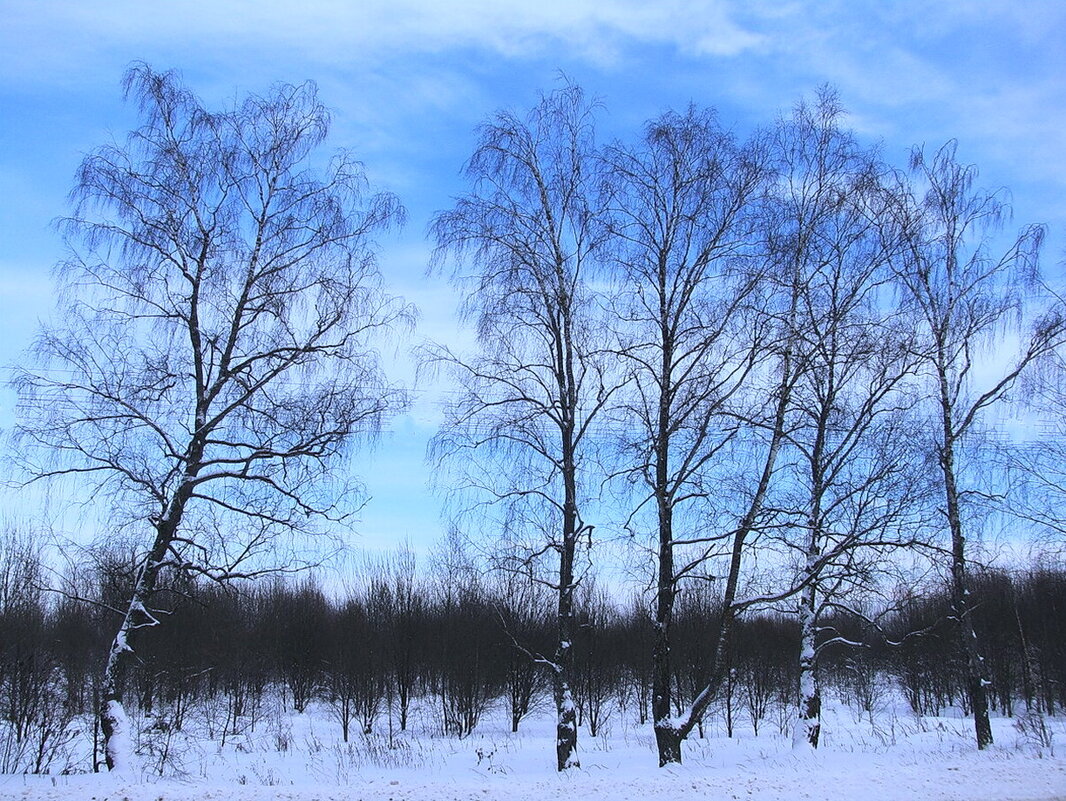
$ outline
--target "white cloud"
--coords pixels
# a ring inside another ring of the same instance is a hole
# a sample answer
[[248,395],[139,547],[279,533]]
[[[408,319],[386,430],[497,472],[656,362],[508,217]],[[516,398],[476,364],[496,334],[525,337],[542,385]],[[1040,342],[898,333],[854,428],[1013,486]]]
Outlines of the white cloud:
[[607,63],[616,58],[622,43],[633,41],[669,45],[693,54],[735,55],[759,43],[759,37],[731,20],[730,3],[719,0],[648,2],[641,0],[540,0],[536,3],[462,0],[444,3],[421,0],[313,0],[299,4],[240,0],[219,3],[190,0],[154,4],[131,0],[101,3],[61,0],[44,3],[25,0],[9,4],[4,35],[8,50],[7,77],[38,79],[85,67],[101,55],[126,50],[177,49],[193,44],[185,53],[189,59],[205,59],[220,51],[230,54],[243,50],[277,53],[279,59],[296,56],[330,63],[363,61],[407,53],[431,53],[457,47],[484,48],[506,56],[531,55],[559,42],[592,63]]

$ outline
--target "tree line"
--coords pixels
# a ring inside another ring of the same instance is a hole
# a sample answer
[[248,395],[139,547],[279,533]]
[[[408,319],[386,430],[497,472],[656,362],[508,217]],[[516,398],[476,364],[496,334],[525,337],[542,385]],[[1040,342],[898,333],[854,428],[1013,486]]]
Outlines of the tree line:
[[[502,543],[502,569],[534,574],[557,594],[557,639],[553,655],[559,770],[577,764],[572,687],[573,596],[588,565],[606,489],[622,520],[611,521],[647,547],[655,573],[654,722],[660,765],[681,760],[681,747],[729,678],[730,643],[737,620],[750,610],[790,601],[800,628],[796,747],[817,747],[820,729],[819,636],[828,617],[863,606],[899,553],[920,551],[952,576],[951,619],[966,657],[967,693],[979,749],[991,744],[987,666],[972,620],[969,541],[1002,488],[979,474],[990,454],[980,446],[989,409],[1004,402],[1026,374],[1050,364],[1065,331],[1061,311],[1039,276],[1040,225],[1000,238],[997,227],[1009,212],[1002,196],[975,187],[976,169],[959,161],[954,141],[932,152],[916,146],[905,169],[894,168],[846,127],[837,96],[828,88],[741,142],[709,109],[672,110],[649,122],[636,142],[598,144],[595,134],[596,105],[575,85],[547,94],[526,116],[501,111],[483,125],[467,170],[471,190],[433,222],[438,258],[454,265],[453,279],[478,330],[478,350],[467,355],[432,346],[426,357],[449,371],[463,391],[436,441],[436,452],[470,525]],[[717,581],[721,619],[707,646],[715,655],[689,703],[675,711],[672,620],[679,588],[700,579]],[[1016,331],[1020,347],[1010,353],[1003,333]],[[993,361],[1007,364],[989,377],[982,369]]]
[[[916,146],[901,169],[850,130],[836,94],[827,88],[743,139],[707,107],[664,112],[629,141],[599,142],[599,104],[566,81],[525,112],[497,111],[478,128],[462,194],[430,222],[434,271],[449,273],[477,339],[470,351],[437,342],[420,348],[421,364],[455,387],[430,453],[457,532],[487,549],[492,579],[529,592],[551,636],[532,647],[513,640],[523,675],[550,678],[559,771],[578,766],[578,728],[597,717],[589,698],[619,696],[607,647],[581,648],[582,637],[612,638],[615,624],[592,626],[596,548],[612,542],[652,588],[646,701],[661,765],[681,761],[683,743],[739,681],[734,660],[749,630],[787,612],[793,634],[794,746],[818,747],[822,685],[830,652],[867,643],[855,629],[881,631],[889,654],[922,647],[937,626],[949,628],[978,748],[989,746],[993,659],[982,634],[971,543],[990,515],[1012,511],[1055,532],[1054,448],[1010,448],[1004,473],[986,441],[993,412],[1023,388],[1055,422],[1064,321],[1059,302],[1040,276],[1041,225],[1003,234],[1009,208],[1002,193],[983,191],[952,141],[934,150]],[[77,174],[63,267],[64,315],[38,337],[37,363],[18,369],[20,462],[28,480],[69,479],[110,502],[117,524],[142,534],[108,608],[118,613],[96,699],[107,767],[122,770],[131,764],[133,675],[174,626],[163,581],[242,582],[297,564],[306,536],[339,537],[364,500],[352,471],[353,447],[406,407],[407,395],[384,373],[377,350],[414,312],[387,292],[374,237],[404,219],[397,197],[370,190],[357,160],[343,151],[321,168],[310,167],[330,121],[313,85],[279,87],[216,112],[206,109],[175,75],[137,64],[126,74],[126,92],[141,108],[142,124],[125,141],[90,152]],[[905,618],[892,586],[903,555],[948,580],[940,624],[919,613],[907,632],[884,628]],[[337,614],[360,633],[373,613],[370,596],[341,608],[307,588],[331,634],[289,656],[335,647],[370,676],[373,651],[335,627]],[[422,600],[448,629],[508,608],[465,591],[480,584],[467,570]],[[494,697],[490,682],[467,688],[437,686],[447,726],[460,734],[477,724],[470,696]],[[366,685],[335,689],[345,727],[369,717]],[[322,688],[314,672],[284,685],[296,706]],[[416,684],[388,682],[403,717]],[[684,648],[685,627],[702,618],[703,636]],[[1033,699],[1041,671],[1025,668]],[[594,613],[615,620],[606,600]]]
[[[208,725],[219,744],[265,725],[270,700],[277,699],[294,714],[323,709],[345,742],[362,737],[427,729],[462,739],[475,731],[487,710],[504,710],[514,733],[532,711],[551,707],[551,666],[529,657],[551,646],[554,628],[543,588],[504,580],[472,568],[457,582],[453,565],[418,571],[410,552],[400,551],[364,572],[363,581],[343,592],[329,592],[313,574],[298,580],[271,580],[222,585],[171,572],[161,583],[158,611],[168,616],[168,636],[147,641],[128,677],[131,706],[145,722],[147,738]],[[101,688],[96,655],[110,638],[109,607],[128,593],[136,572],[135,560],[111,554],[77,579],[86,594],[76,599],[43,592],[34,577],[42,568],[34,551],[9,547],[0,589],[0,689],[3,700],[2,772],[67,770],[73,722],[91,720]],[[823,683],[857,714],[876,714],[900,691],[915,716],[937,716],[952,708],[969,713],[962,654],[946,620],[951,589],[946,584],[905,598],[875,626],[862,616],[836,614],[818,637]],[[975,625],[987,650],[992,707],[1007,716],[1052,714],[1066,708],[1066,649],[1059,634],[1066,595],[1066,571],[1047,568],[1014,575],[992,570],[977,573],[974,583]],[[653,609],[639,593],[625,603],[592,583],[581,588],[575,603],[574,690],[576,724],[595,738],[618,717],[645,724],[651,720],[656,666],[652,662]],[[732,737],[736,730],[788,732],[799,686],[799,622],[787,612],[766,610],[738,621],[728,653],[729,674],[707,720]],[[720,624],[723,611],[718,597],[696,585],[680,593],[674,627],[673,713],[679,714],[700,690],[711,665],[705,644]],[[105,764],[99,730],[94,732],[93,769]],[[86,614],[85,601],[92,601],[96,614]]]

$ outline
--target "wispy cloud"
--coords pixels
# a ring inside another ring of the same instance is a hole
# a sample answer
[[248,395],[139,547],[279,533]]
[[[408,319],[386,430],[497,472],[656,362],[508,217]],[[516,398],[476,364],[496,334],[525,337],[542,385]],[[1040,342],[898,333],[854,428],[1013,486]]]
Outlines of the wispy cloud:
[[[133,58],[184,69],[208,102],[281,79],[318,78],[327,102],[338,110],[338,130],[368,158],[390,186],[406,192],[423,182],[426,152],[470,129],[470,110],[479,118],[493,107],[530,98],[509,96],[508,73],[521,74],[531,61],[572,69],[586,66],[611,88],[611,109],[635,119],[690,100],[736,107],[761,122],[823,82],[837,86],[857,128],[900,151],[912,142],[937,142],[955,135],[976,161],[1003,162],[1003,177],[1066,184],[1061,157],[1066,142],[1066,6],[1058,0],[923,1],[789,0],[448,0],[308,0],[302,4],[256,0],[86,3],[81,0],[6,0],[0,36],[0,88],[27,93],[59,83],[74,91],[106,92],[114,100],[118,73]],[[463,54],[479,54],[480,73],[461,59]],[[643,108],[632,110],[638,82],[645,93]],[[459,115],[462,125],[445,130],[441,121]],[[449,153],[447,159],[457,168],[462,156]],[[535,81],[550,80],[546,67]]]
[[202,59],[224,52],[230,56],[242,51],[276,52],[279,59],[293,56],[329,63],[359,62],[404,53],[431,53],[459,47],[484,48],[505,56],[534,55],[560,43],[592,62],[611,62],[624,45],[634,41],[669,45],[693,54],[735,55],[760,43],[760,36],[734,22],[730,3],[717,0],[669,0],[653,3],[636,0],[540,0],[536,3],[459,0],[444,3],[419,0],[312,0],[302,3],[267,3],[251,0],[211,3],[183,0],[156,4],[123,0],[99,4],[65,0],[42,3],[24,0],[7,4],[4,37],[19,45],[7,54],[6,78],[53,79],[126,48],[175,50],[195,41],[190,57]]

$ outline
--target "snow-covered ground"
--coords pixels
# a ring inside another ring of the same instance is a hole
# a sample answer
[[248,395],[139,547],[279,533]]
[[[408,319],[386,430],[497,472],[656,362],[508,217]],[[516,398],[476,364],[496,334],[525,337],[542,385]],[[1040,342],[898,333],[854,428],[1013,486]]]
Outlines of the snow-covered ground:
[[[341,744],[338,725],[320,708],[304,714],[265,714],[253,729],[228,739],[225,746],[183,734],[155,734],[153,747],[142,754],[142,774],[130,781],[107,775],[0,776],[0,799],[67,801],[197,801],[220,798],[241,801],[447,801],[451,799],[498,799],[538,801],[555,798],[653,801],[660,798],[783,800],[814,799],[1008,801],[1012,799],[1066,799],[1066,717],[1049,720],[1051,742],[1019,729],[1014,719],[994,719],[996,746],[982,754],[973,749],[971,721],[956,717],[919,719],[899,711],[883,710],[871,719],[830,703],[823,719],[823,745],[816,753],[797,755],[775,721],[764,721],[757,738],[743,720],[732,739],[726,738],[717,720],[703,738],[685,744],[685,764],[658,770],[650,728],[628,723],[616,712],[596,739],[582,731],[581,768],[564,774],[555,773],[551,715],[544,713],[523,722],[520,733],[511,734],[502,713],[489,715],[472,735],[462,740],[437,735],[430,720],[419,724],[408,734],[389,739],[386,719],[379,722],[382,732]],[[169,778],[149,775],[152,766],[163,764]]]

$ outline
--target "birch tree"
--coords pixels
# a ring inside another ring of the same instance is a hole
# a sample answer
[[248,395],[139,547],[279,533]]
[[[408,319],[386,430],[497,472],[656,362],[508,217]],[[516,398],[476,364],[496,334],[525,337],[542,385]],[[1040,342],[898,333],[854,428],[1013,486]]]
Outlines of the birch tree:
[[[1020,343],[1014,354],[1008,354],[1001,334],[1026,318],[1022,315],[1024,296],[1038,286],[1038,255],[1045,231],[1041,226],[1028,226],[997,251],[995,235],[1010,213],[1002,196],[975,188],[976,167],[958,162],[956,142],[949,142],[930,156],[920,147],[911,151],[911,180],[901,179],[895,197],[895,221],[904,246],[897,271],[898,284],[913,312],[914,324],[922,337],[921,366],[935,410],[933,453],[940,472],[943,520],[950,543],[951,603],[960,652],[964,655],[969,703],[974,715],[976,746],[982,750],[993,743],[987,700],[988,673],[973,624],[970,591],[967,509],[979,488],[969,483],[965,461],[989,409],[1001,401],[1027,370],[1061,341],[1065,330],[1061,313],[1048,312],[1018,331]],[[1007,366],[998,369],[986,366],[991,353]]]
[[307,165],[329,129],[329,117],[312,84],[277,86],[264,96],[250,96],[221,112],[208,111],[174,73],[158,73],[142,63],[126,72],[125,95],[137,104],[143,122],[124,142],[101,146],[84,158],[72,194],[74,214],[61,222],[72,254],[59,270],[63,316],[38,336],[37,365],[16,374],[23,412],[18,431],[24,445],[35,445],[25,465],[35,480],[66,476],[85,492],[103,494],[142,538],[137,573],[110,646],[104,671],[100,714],[109,769],[131,769],[134,737],[124,707],[124,674],[143,633],[162,624],[151,604],[162,571],[179,570],[219,580],[275,568],[296,535],[345,518],[358,502],[357,487],[343,478],[342,459],[353,438],[370,432],[405,403],[403,393],[387,385],[373,346],[407,311],[382,293],[371,236],[402,219],[402,209],[392,195],[369,193],[360,165],[341,152],[317,173]]
[[437,455],[457,470],[459,487],[475,503],[498,510],[497,522],[534,534],[525,544],[525,560],[552,556],[557,630],[554,654],[541,656],[552,672],[557,719],[557,766],[560,771],[578,766],[576,713],[572,690],[575,586],[580,579],[581,543],[591,543],[592,527],[581,515],[589,500],[585,472],[595,443],[593,426],[613,393],[602,345],[593,272],[602,238],[598,170],[593,133],[593,107],[577,86],[567,85],[542,98],[525,116],[501,110],[479,128],[476,150],[465,168],[472,189],[432,223],[439,258],[456,257],[455,282],[465,294],[465,312],[476,323],[478,351],[469,357],[441,347],[431,349],[431,360],[452,368],[462,390],[435,445]]
[[914,454],[908,450],[908,415],[916,400],[912,378],[916,362],[911,335],[896,308],[891,289],[891,244],[881,234],[878,221],[883,212],[878,161],[839,124],[842,112],[833,92],[823,91],[814,104],[800,103],[778,130],[777,152],[781,160],[777,190],[788,249],[792,251],[797,302],[792,337],[799,367],[788,410],[787,441],[790,467],[777,503],[795,515],[784,540],[798,566],[793,585],[799,588],[795,601],[800,630],[799,703],[793,745],[817,747],[819,737],[820,695],[816,669],[818,652],[835,637],[818,644],[820,612],[834,607],[869,579],[877,551],[909,541],[903,533],[907,505],[914,500],[908,481]]
[[728,413],[757,365],[761,364],[762,328],[754,312],[762,286],[751,256],[756,204],[766,175],[757,143],[742,146],[718,124],[713,112],[690,109],[684,114],[668,113],[649,123],[637,148],[613,147],[606,154],[612,182],[612,253],[622,290],[618,305],[619,355],[630,377],[629,391],[621,403],[622,430],[636,433],[623,443],[623,474],[638,488],[636,508],[630,523],[648,508],[654,520],[656,575],[654,668],[651,705],[661,765],[680,759],[679,746],[671,721],[674,669],[671,658],[671,626],[678,585],[700,567],[718,543],[697,525],[700,504],[716,493],[710,468],[721,459],[737,431],[736,418]]
[[[734,360],[719,363],[728,368],[719,377],[747,375],[724,396],[730,402],[713,404],[711,422],[717,417],[732,420],[705,443],[698,443],[697,453],[708,446],[719,451],[719,467],[712,477],[701,479],[709,486],[718,485],[720,492],[703,496],[699,516],[702,531],[683,544],[705,547],[696,560],[682,565],[676,574],[693,573],[707,559],[724,561],[722,593],[717,604],[720,613],[716,634],[705,644],[709,657],[704,682],[680,712],[655,724],[660,766],[681,761],[681,744],[700,724],[730,672],[732,640],[739,619],[746,610],[761,604],[784,600],[798,592],[798,586],[759,593],[750,587],[745,591],[746,571],[765,531],[775,523],[776,512],[768,503],[777,481],[793,389],[802,369],[797,348],[796,320],[802,288],[803,230],[809,223],[806,214],[795,217],[779,197],[781,159],[776,135],[754,140],[757,148],[766,148],[766,157],[753,159],[767,173],[761,194],[754,203],[757,210],[754,228],[749,228],[751,255],[762,265],[747,277],[755,284],[740,292],[734,324],[749,326],[754,335],[749,341],[748,367],[742,367],[741,349],[734,351]],[[725,336],[709,350],[718,357]],[[731,378],[721,385],[729,388]]]
[[[795,598],[801,607],[811,609],[812,587],[828,563],[868,533],[857,520],[829,546],[822,512],[803,502],[810,512],[803,531],[816,532],[813,546],[808,538],[801,567],[789,581],[771,586],[745,586],[745,568],[755,551],[773,540],[767,534],[789,524],[789,508],[782,493],[791,481],[783,469],[794,464],[803,426],[796,410],[806,408],[824,438],[846,410],[855,413],[850,435],[842,436],[828,453],[823,445],[806,450],[819,483],[814,495],[825,501],[825,477],[835,474],[841,480],[893,386],[907,373],[895,351],[886,359],[873,359],[879,346],[868,330],[860,341],[848,344],[852,326],[875,304],[885,262],[870,209],[852,195],[856,190],[871,199],[869,163],[839,122],[841,111],[833,91],[822,90],[814,104],[798,103],[791,116],[780,121],[766,141],[769,175],[758,219],[756,256],[765,263],[757,273],[749,326],[762,329],[757,364],[744,403],[719,409],[736,420],[736,442],[728,445],[734,474],[725,479],[740,502],[725,503],[701,541],[717,545],[714,554],[726,560],[719,630],[708,647],[713,653],[705,684],[686,708],[657,727],[661,764],[680,761],[680,743],[699,723],[729,673],[732,636],[739,616],[749,609]],[[838,388],[828,365],[839,371],[849,347],[853,361],[863,365],[850,380],[869,395],[864,403]],[[846,495],[851,506],[873,504],[872,484],[861,483]],[[817,718],[817,689],[810,685],[809,706]],[[807,654],[808,677],[813,675],[814,649]],[[816,631],[812,608],[809,635]],[[836,464],[828,474],[827,457]]]

